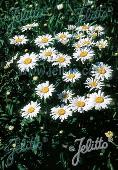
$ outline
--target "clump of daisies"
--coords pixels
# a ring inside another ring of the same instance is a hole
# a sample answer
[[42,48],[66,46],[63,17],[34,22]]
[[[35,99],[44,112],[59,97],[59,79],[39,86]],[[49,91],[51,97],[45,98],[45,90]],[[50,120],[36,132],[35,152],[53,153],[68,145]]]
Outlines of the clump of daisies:
[[[40,68],[40,63],[45,65],[49,64],[52,68],[57,69],[64,69],[61,75],[55,75],[50,81],[48,75],[45,76],[46,81],[40,79],[40,75],[34,75],[38,78],[36,82],[37,84],[34,89],[34,93],[37,100],[34,102],[32,101],[21,109],[21,116],[25,118],[30,118],[37,117],[38,114],[45,109],[48,110],[48,114],[55,120],[59,120],[62,122],[72,116],[78,113],[82,114],[91,110],[100,110],[108,108],[112,102],[111,96],[104,94],[105,82],[108,81],[112,76],[112,68],[107,64],[103,62],[99,61],[96,55],[97,50],[102,55],[101,51],[107,47],[109,43],[107,39],[105,39],[105,32],[103,27],[99,25],[92,25],[88,23],[78,26],[72,25],[68,25],[68,28],[52,35],[50,34],[38,34],[34,36],[32,40],[26,35],[27,31],[34,29],[40,25],[34,22],[35,23],[25,25],[20,28],[25,35],[16,35],[10,39],[10,44],[20,47],[20,51],[25,48],[25,45],[29,45],[32,51],[25,50],[24,53],[17,53],[16,61],[17,59],[17,65],[18,69],[22,72],[28,72],[30,76],[31,71],[35,68]],[[89,70],[88,76],[84,75],[80,68],[80,67],[85,68],[87,63],[90,65]],[[86,89],[86,93],[80,96],[79,88],[80,86]],[[43,103],[47,102],[49,100],[52,105],[46,108],[44,108]],[[59,102],[57,105],[52,104],[55,100]],[[32,50],[32,43],[35,47],[35,51]],[[84,78],[84,82],[82,81]],[[63,89],[61,88],[63,85]],[[94,64],[91,63],[94,62]]]

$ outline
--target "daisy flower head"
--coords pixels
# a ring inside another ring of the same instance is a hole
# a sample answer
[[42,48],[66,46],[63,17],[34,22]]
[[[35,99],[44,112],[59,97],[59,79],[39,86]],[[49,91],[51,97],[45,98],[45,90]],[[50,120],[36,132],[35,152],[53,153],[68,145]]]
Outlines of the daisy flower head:
[[82,38],[80,41],[80,42],[82,45],[82,47],[87,46],[92,46],[93,44],[92,39],[88,37],[86,38]]
[[102,35],[104,32],[104,28],[102,26],[98,25],[91,25],[89,29],[89,33],[92,32],[90,33],[95,32],[99,34],[97,35]]
[[33,27],[37,27],[38,25],[38,23],[35,23],[35,22],[31,24],[28,24],[24,26],[21,27],[21,31],[23,32],[27,30],[31,30]]
[[27,118],[29,118],[36,117],[39,112],[41,107],[39,106],[41,105],[36,102],[31,101],[31,102],[22,109],[21,108],[21,113],[22,117]]
[[69,66],[70,62],[71,63],[70,59],[71,61],[71,57],[67,55],[60,53],[58,54],[57,55],[54,60],[54,63],[51,65],[57,65],[60,67],[58,68]]
[[61,32],[56,35],[56,39],[60,42],[65,45],[66,43],[67,45],[67,43],[72,36],[72,35],[67,32]]
[[77,111],[81,113],[84,113],[82,112],[90,110],[94,107],[93,106],[89,101],[86,97],[85,99],[85,96],[81,97],[82,96],[78,96],[76,97],[71,100],[71,102],[70,106],[74,112],[78,112]]
[[26,36],[22,35],[16,35],[11,39],[10,40],[10,44],[21,45],[26,44],[28,40]]
[[81,39],[73,45],[77,51],[79,49],[82,47],[86,47],[84,46],[88,47],[93,45],[93,43],[91,39],[92,38],[90,38],[86,37],[88,38],[83,38]]
[[64,105],[60,106],[54,107],[51,109],[51,114],[50,114],[54,120],[60,119],[62,123],[63,122],[65,118],[66,119],[69,117],[67,116],[72,116],[72,111],[70,107],[68,106],[62,106]]
[[78,27],[77,28],[78,31],[84,32],[88,32],[89,31],[91,26],[90,25],[89,23],[82,25]]
[[[75,39],[78,40],[84,37],[85,36],[84,33],[83,33],[79,31],[77,31],[74,36]],[[76,29],[77,29],[77,28],[76,27]]]
[[58,94],[58,98],[63,102],[66,103],[71,100],[73,95],[72,91],[68,90],[64,90],[62,93]]
[[112,100],[108,95],[106,96],[105,97],[104,92],[101,92],[100,90],[97,92],[93,93],[89,95],[89,101],[91,104],[92,102],[96,110],[99,110],[108,108],[108,105],[110,105]]
[[55,89],[53,84],[49,84],[49,81],[44,82],[46,83],[42,83],[38,85],[35,89],[37,95],[42,99],[42,98],[46,99],[50,97],[51,95],[52,97],[52,93],[53,93]]
[[94,29],[98,34],[99,35],[103,35],[104,33],[104,28],[102,26],[98,25],[97,24],[94,28]]
[[108,45],[108,41],[103,39],[101,39],[101,40],[96,42],[96,45],[100,50],[107,47]]
[[72,31],[73,31],[77,28],[76,27],[75,25],[68,25],[68,26],[67,30]]
[[47,34],[46,35],[38,36],[35,40],[35,44],[40,47],[43,48],[46,46],[48,46],[53,43],[53,39],[51,35]]
[[81,48],[77,50],[73,53],[74,58],[78,61],[81,60],[82,64],[83,63],[87,60],[88,60],[92,59],[94,55],[95,55],[93,50],[90,48],[85,47]]
[[74,70],[70,70],[62,75],[64,76],[62,77],[65,82],[70,82],[74,83],[76,80],[80,79],[81,75],[81,73],[76,69],[72,69]]
[[86,82],[83,84],[87,85],[85,86],[90,89],[90,91],[94,89],[95,90],[96,89],[100,89],[104,86],[103,82],[102,82],[98,79],[94,78],[90,77],[92,78],[87,78]]
[[32,52],[31,54],[27,53],[25,55],[21,56],[19,61],[17,62],[18,64],[18,66],[21,71],[21,72],[28,71],[31,69],[32,69],[38,64],[36,63],[38,60],[38,55],[36,55],[36,54]]
[[98,33],[94,31],[95,32],[89,32],[88,35],[91,39],[96,39],[94,38],[98,37]]
[[76,42],[73,44],[73,46],[75,49],[76,50],[80,49],[82,44],[81,45],[80,41]]
[[57,53],[55,49],[55,48],[48,47],[46,48],[45,49],[40,51],[39,58],[41,58],[43,60],[47,60],[48,62],[52,62],[56,56],[56,52]]
[[107,81],[110,77],[111,79],[112,73],[113,69],[112,71],[111,66],[107,66],[109,65],[102,63],[104,62],[99,62],[95,65],[93,65],[91,73],[92,73],[92,77],[93,75],[94,77],[102,79],[102,80],[107,79]]

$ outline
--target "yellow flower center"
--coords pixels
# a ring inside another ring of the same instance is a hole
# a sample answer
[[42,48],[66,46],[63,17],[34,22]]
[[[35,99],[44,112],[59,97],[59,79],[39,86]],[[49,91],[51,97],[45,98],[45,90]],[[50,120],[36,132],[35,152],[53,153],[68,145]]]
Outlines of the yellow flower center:
[[85,106],[85,102],[81,101],[77,101],[76,106],[79,107],[84,107]]
[[85,41],[84,40],[83,45],[90,45],[92,43],[89,41]]
[[104,98],[100,96],[98,98],[97,96],[95,100],[96,102],[97,103],[103,103],[104,102]]
[[60,116],[65,114],[65,110],[62,108],[58,110],[58,113]]
[[80,57],[86,57],[88,53],[87,51],[83,51],[80,53]]
[[68,74],[68,78],[71,79],[73,79],[75,76],[75,74],[71,73],[72,74]]
[[62,34],[58,37],[60,37],[61,40],[62,38],[62,40],[68,37],[64,34]]
[[95,87],[97,86],[97,82],[95,81],[94,81],[90,83],[90,86]]
[[16,43],[22,42],[22,38],[17,38],[15,39]]
[[101,44],[103,43],[99,44],[99,48],[105,48],[105,44]]
[[87,25],[85,25],[81,27],[83,28],[81,29],[85,30],[89,29],[89,26]]
[[23,62],[23,63],[28,65],[29,64],[33,61],[32,60],[31,58],[26,58]]
[[46,93],[49,92],[49,87],[43,87],[41,90],[42,93]]
[[94,38],[98,37],[97,36],[97,33],[93,33],[92,36]]
[[66,92],[63,97],[64,99],[68,98],[68,94]]
[[47,43],[48,42],[48,38],[46,37],[42,37],[41,42],[43,43]]
[[50,51],[46,51],[45,54],[46,57],[51,57],[52,56],[52,52]]
[[99,69],[98,67],[98,73],[103,74],[107,73],[106,72],[105,68],[104,67],[100,67]]
[[81,35],[79,34],[77,35],[76,36],[75,38],[77,39],[80,39]]
[[31,113],[35,111],[35,108],[31,106],[30,108],[29,106],[28,113]]
[[65,58],[63,57],[59,57],[57,60],[58,62],[63,63],[65,60]]

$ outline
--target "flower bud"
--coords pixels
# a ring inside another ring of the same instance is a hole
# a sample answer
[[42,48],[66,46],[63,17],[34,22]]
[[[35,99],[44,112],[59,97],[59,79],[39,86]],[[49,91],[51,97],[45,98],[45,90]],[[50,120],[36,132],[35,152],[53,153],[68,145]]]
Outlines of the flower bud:
[[8,128],[11,132],[14,128],[14,126],[9,126]]
[[33,79],[34,81],[38,80],[38,76],[34,76]]
[[59,10],[63,9],[63,4],[59,4],[58,6],[57,4],[57,9]]

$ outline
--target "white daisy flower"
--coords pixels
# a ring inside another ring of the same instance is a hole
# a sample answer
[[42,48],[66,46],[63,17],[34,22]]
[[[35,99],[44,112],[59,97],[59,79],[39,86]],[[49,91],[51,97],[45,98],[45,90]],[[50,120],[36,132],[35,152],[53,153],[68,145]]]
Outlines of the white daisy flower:
[[58,97],[61,101],[66,103],[71,100],[73,95],[72,91],[68,90],[66,91],[65,89],[62,93],[58,94]]
[[62,77],[65,82],[73,82],[73,84],[76,80],[80,79],[81,75],[81,73],[76,69],[72,69],[74,70],[70,70],[62,75],[64,76]]
[[67,55],[60,53],[58,54],[57,55],[55,59],[54,58],[54,63],[51,65],[57,65],[60,67],[58,68],[69,66],[70,62],[71,63],[70,59],[71,61],[71,57]]
[[76,27],[75,25],[68,25],[68,26],[67,30],[72,31],[73,31],[77,28]]
[[70,37],[71,39],[72,35],[67,32],[61,32],[56,35],[56,39],[63,44],[66,44],[69,40]]
[[81,113],[83,113],[85,111],[92,110],[90,109],[94,106],[89,102],[88,98],[87,100],[84,96],[82,97],[78,96],[74,98],[71,100],[70,108],[71,107],[74,112],[78,112],[77,111]]
[[56,52],[55,48],[47,47],[49,48],[45,48],[45,49],[40,51],[39,58],[44,59],[42,60],[47,60],[48,62],[52,62],[56,56]]
[[85,36],[82,32],[78,31],[77,32],[74,36],[75,39],[78,40],[84,37]]
[[94,78],[90,77],[92,78],[87,78],[86,82],[84,84],[87,86],[84,86],[90,89],[90,91],[94,89],[100,89],[104,86],[103,82],[102,82],[98,79]]
[[19,61],[17,62],[18,64],[18,66],[22,73],[24,71],[29,71],[29,69],[33,69],[37,64],[36,62],[38,61],[38,55],[36,55],[36,54],[32,52],[31,54],[27,53],[25,55],[21,56]]
[[26,44],[28,40],[26,36],[22,35],[16,35],[11,39],[10,40],[10,44],[21,45]]
[[98,36],[100,36],[104,34],[104,28],[103,27],[98,25],[93,25],[95,26],[91,26],[88,32],[88,35],[92,38],[94,39],[95,38]]
[[112,71],[113,71],[111,68],[111,66],[107,66],[109,65],[102,63],[104,62],[98,62],[95,66],[94,64],[91,72],[93,74],[91,75],[97,78],[98,79],[99,78],[103,80],[106,79],[108,80],[112,75]]
[[86,38],[82,38],[80,41],[80,42],[82,45],[82,47],[87,46],[92,46],[93,44],[92,39],[88,37]]
[[79,49],[82,47],[88,46],[92,46],[93,44],[92,40],[90,39],[92,38],[83,38],[78,41],[79,42],[74,43],[74,45],[73,45],[77,51]]
[[94,31],[93,32],[89,32],[88,34],[90,38],[95,39],[97,36],[98,38],[98,33]]
[[21,113],[22,117],[27,118],[28,118],[31,117],[29,118],[36,117],[39,112],[41,107],[39,106],[41,105],[36,102],[31,101],[31,102],[22,109],[21,108]]
[[68,116],[72,116],[72,111],[69,106],[56,106],[58,107],[53,107],[51,110],[51,114],[52,118],[56,120],[56,119],[60,119],[61,121],[61,122],[65,121],[63,120],[68,118]]
[[104,28],[101,26],[100,25],[96,25],[94,28],[95,30],[98,34],[99,35],[103,35],[104,33]]
[[35,23],[35,22],[31,24],[28,24],[24,26],[21,27],[22,32],[27,31],[25,30],[30,30],[34,27],[37,27],[38,25],[38,23]]
[[109,96],[105,96],[103,92],[99,91],[98,92],[97,94],[96,92],[89,95],[89,100],[91,104],[92,102],[96,110],[99,110],[108,108],[108,104],[109,106],[112,100]]
[[91,59],[92,59],[94,55],[95,55],[93,50],[90,48],[85,47],[83,48],[78,49],[75,53],[73,53],[74,58],[78,61],[78,60],[82,60],[81,61],[83,64],[86,60]]
[[96,42],[96,45],[100,50],[107,47],[108,45],[108,41],[103,39],[101,39],[101,40]]
[[45,48],[43,47],[48,46],[53,43],[53,39],[51,35],[47,34],[46,35],[38,36],[35,40],[35,44],[40,47],[41,47]]
[[76,50],[80,49],[82,44],[81,45],[80,41],[76,42],[73,44],[73,46],[75,49]]
[[77,27],[77,29],[78,31],[87,32],[91,29],[89,28],[91,27],[89,23],[88,23],[86,24],[85,24],[81,26]]
[[46,83],[42,83],[38,85],[35,89],[36,90],[36,94],[42,99],[43,97],[45,99],[50,97],[51,95],[52,97],[52,93],[53,93],[55,89],[54,90],[54,85],[53,84],[49,84],[49,81],[44,82]]

